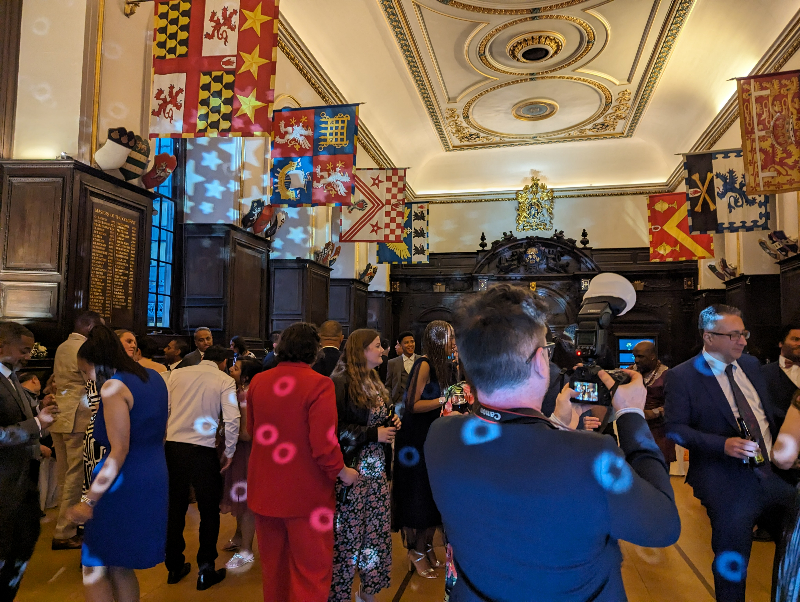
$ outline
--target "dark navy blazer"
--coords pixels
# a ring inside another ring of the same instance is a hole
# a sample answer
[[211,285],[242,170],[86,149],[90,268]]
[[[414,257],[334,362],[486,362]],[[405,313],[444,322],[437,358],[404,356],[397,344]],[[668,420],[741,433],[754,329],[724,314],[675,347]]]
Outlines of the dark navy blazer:
[[773,415],[778,430],[783,423],[792,399],[798,388],[785,372],[781,368],[778,361],[766,364],[761,368],[764,375],[770,395],[771,399]]

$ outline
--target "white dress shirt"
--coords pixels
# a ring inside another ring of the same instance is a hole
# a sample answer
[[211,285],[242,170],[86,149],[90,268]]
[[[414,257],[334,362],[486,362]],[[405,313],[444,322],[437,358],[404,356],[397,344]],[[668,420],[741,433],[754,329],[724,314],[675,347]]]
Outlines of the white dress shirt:
[[239,435],[240,417],[235,380],[217,368],[216,362],[204,360],[195,366],[188,366],[172,372],[168,382],[170,412],[167,429],[167,441],[187,443],[214,448],[221,414],[224,423],[225,441],[225,456],[229,458],[233,457]]
[[403,363],[405,371],[409,374],[418,356],[416,354],[412,354],[410,357],[403,354]]
[[[760,398],[754,387],[736,361],[732,363],[734,368],[733,373],[734,380],[743,393],[753,412],[759,424],[768,455],[771,453],[773,442],[769,424]],[[725,396],[734,415],[737,420],[740,416],[729,380],[725,370],[728,365],[712,356],[704,350],[702,355],[711,369]]]
[[796,362],[790,367],[786,367],[786,358],[782,354],[779,358],[779,364],[781,368],[784,372],[797,387],[800,388],[800,366]]

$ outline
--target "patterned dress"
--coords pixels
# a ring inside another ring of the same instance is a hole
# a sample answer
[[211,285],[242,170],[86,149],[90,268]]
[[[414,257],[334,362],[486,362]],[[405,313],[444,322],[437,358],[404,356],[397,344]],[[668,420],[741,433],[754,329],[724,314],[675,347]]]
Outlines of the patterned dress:
[[84,464],[84,480],[82,493],[86,494],[91,484],[93,472],[95,468],[102,458],[106,449],[98,443],[94,437],[94,426],[97,411],[101,397],[97,390],[95,381],[86,381],[86,388],[89,406],[92,414],[85,434],[83,446]]
[[[390,499],[385,466],[386,460],[382,443],[372,442],[365,445],[360,452],[354,467],[360,474],[360,478],[352,487],[345,504],[338,501],[338,494],[342,486],[341,480],[337,482],[337,501],[334,522],[334,550],[333,579],[328,602],[349,602],[352,598],[352,587],[356,568],[358,570],[365,593],[374,594],[390,585],[391,558]],[[389,416],[389,409],[382,404],[370,411],[368,426],[381,426]]]

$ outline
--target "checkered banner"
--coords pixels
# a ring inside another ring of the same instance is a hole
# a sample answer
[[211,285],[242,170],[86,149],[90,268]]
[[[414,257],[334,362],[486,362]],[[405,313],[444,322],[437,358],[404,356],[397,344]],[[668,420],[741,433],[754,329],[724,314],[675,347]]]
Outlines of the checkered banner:
[[358,128],[358,104],[315,107],[285,108],[275,112],[273,122],[270,177],[271,187],[270,204],[287,207],[330,206],[348,206],[352,204],[355,190],[355,172]]
[[402,264],[416,264],[429,262],[429,243],[428,239],[429,221],[429,205],[425,203],[406,203],[404,213],[404,234],[401,242],[395,243],[390,242],[386,243],[381,242],[377,243],[377,263]]
[[341,208],[341,233],[340,242],[385,242],[402,243],[404,232],[405,182],[405,169],[358,169],[355,176],[356,186],[356,201],[349,206]]
[[277,53],[278,27],[278,0],[155,0],[153,79],[150,113],[150,138],[163,137],[268,136],[271,131],[271,121]]

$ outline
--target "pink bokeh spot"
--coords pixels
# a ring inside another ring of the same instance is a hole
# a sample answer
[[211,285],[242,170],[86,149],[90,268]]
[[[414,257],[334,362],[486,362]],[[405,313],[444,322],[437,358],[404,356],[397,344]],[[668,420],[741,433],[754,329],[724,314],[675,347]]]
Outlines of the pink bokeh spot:
[[240,503],[247,501],[247,483],[243,480],[232,485],[230,492],[230,497],[232,501]]
[[333,510],[325,507],[319,507],[312,511],[310,518],[310,524],[312,528],[319,532],[325,532],[330,531],[333,527],[333,521],[334,515]]
[[332,444],[337,446],[339,445],[339,441],[337,436],[336,427],[335,425],[330,428],[330,429],[327,434],[327,436],[329,440]]
[[297,450],[295,445],[289,442],[283,442],[275,447],[272,456],[274,461],[278,464],[286,464],[292,460],[295,455]]
[[255,437],[257,442],[262,445],[267,446],[274,444],[278,438],[278,430],[274,425],[268,424],[260,425],[256,430]]
[[276,381],[273,389],[275,394],[281,397],[283,397],[291,393],[296,385],[296,379],[290,376],[283,376]]

